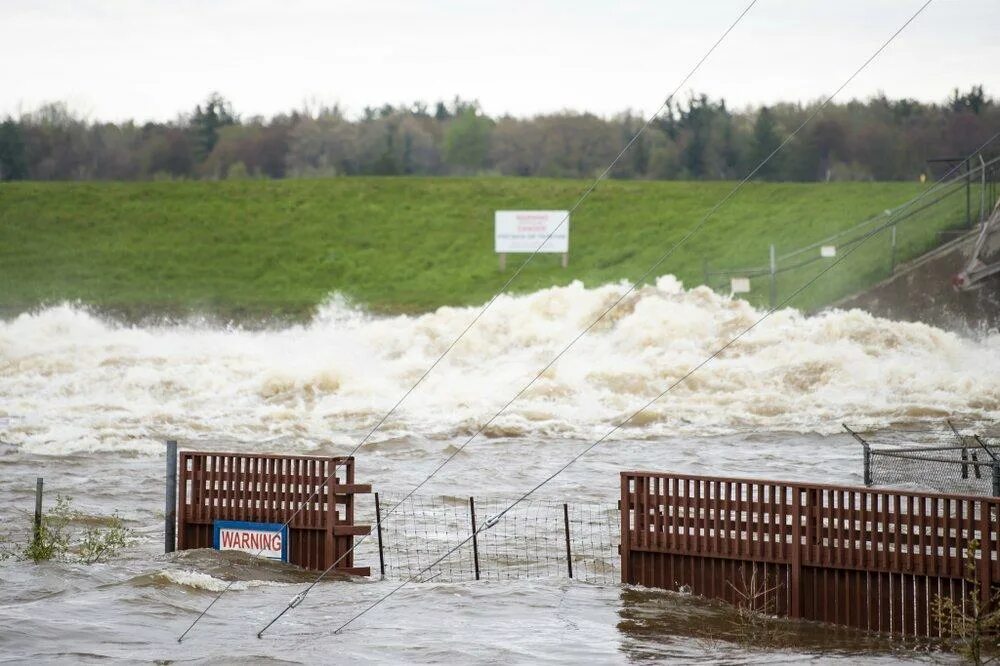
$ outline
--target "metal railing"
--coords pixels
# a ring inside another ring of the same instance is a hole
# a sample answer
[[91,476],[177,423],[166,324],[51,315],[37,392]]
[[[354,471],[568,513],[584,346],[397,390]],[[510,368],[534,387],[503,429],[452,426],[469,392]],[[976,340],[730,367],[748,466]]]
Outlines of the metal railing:
[[886,231],[887,241],[869,243],[849,261],[855,270],[839,270],[815,290],[796,299],[791,305],[802,307],[818,307],[845,296],[867,285],[894,274],[898,265],[942,244],[947,238],[971,228],[988,214],[997,195],[997,183],[1000,179],[1000,155],[987,160],[980,156],[978,165],[971,166],[963,173],[939,184],[936,193],[929,196],[922,194],[894,208],[872,216],[850,227],[803,246],[781,253],[776,243],[770,245],[766,263],[728,268],[713,267],[707,259],[703,263],[703,283],[717,291],[743,296],[756,304],[775,307],[784,293],[788,293],[824,267],[840,252],[851,248],[875,233]]

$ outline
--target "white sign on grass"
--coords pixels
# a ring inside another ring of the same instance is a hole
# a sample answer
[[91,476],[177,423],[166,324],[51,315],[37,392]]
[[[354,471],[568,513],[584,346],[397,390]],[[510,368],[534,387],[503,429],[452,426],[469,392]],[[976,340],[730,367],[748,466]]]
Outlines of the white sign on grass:
[[733,294],[742,293],[749,293],[751,290],[750,283],[750,279],[745,277],[733,277],[731,280],[731,291]]
[[821,257],[827,258],[831,258],[836,256],[836,246],[821,246]]
[[495,253],[532,253],[536,251],[544,253],[568,253],[569,223],[569,211],[495,211]]

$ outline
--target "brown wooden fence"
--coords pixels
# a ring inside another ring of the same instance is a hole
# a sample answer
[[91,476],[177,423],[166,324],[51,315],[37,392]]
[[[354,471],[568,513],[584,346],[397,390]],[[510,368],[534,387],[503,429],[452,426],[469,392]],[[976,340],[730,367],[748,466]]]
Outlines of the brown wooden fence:
[[[1000,498],[923,493],[871,488],[646,472],[621,473],[622,583],[677,590],[685,587],[695,594],[739,604],[746,594],[761,593],[769,613],[907,636],[937,637],[949,632],[937,622],[931,609],[935,595],[959,601],[972,588],[965,579],[966,546],[973,538],[980,542],[974,557],[983,600],[1000,584]],[[746,590],[747,581],[756,581],[757,590]]]
[[180,452],[177,521],[178,549],[209,548],[213,546],[213,525],[216,520],[285,523],[290,517],[288,552],[289,562],[308,569],[324,570],[346,554],[334,570],[357,575],[370,575],[370,567],[355,567],[351,550],[356,535],[369,534],[371,527],[354,525],[354,498],[357,493],[371,493],[371,485],[355,483],[353,457],[324,457],[212,452]]

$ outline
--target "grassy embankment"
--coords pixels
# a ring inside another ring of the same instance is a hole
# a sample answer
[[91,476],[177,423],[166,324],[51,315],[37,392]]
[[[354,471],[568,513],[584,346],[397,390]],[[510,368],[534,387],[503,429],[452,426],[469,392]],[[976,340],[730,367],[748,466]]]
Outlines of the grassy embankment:
[[[70,299],[129,315],[201,312],[240,319],[273,316],[304,317],[333,291],[339,291],[377,311],[421,311],[445,304],[482,304],[503,282],[492,247],[493,210],[509,208],[566,208],[586,186],[582,181],[499,178],[457,179],[403,178],[345,178],[320,180],[152,183],[0,183],[0,306],[7,314]],[[836,184],[750,184],[657,272],[676,274],[689,285],[701,283],[704,259],[714,267],[767,264],[768,243],[776,243],[779,253],[816,240],[914,196],[922,187],[914,183],[844,183]],[[625,182],[604,182],[572,218],[570,268],[561,270],[556,256],[538,256],[513,285],[521,292],[579,279],[589,286],[639,275],[732,188],[732,183]],[[800,306],[813,307],[884,276],[888,259],[884,247],[875,252],[862,253],[824,278],[824,287],[797,299]],[[927,228],[922,239],[912,234],[910,253],[927,244],[935,231]],[[757,282],[751,300],[767,299]],[[508,272],[524,257],[510,256]]]

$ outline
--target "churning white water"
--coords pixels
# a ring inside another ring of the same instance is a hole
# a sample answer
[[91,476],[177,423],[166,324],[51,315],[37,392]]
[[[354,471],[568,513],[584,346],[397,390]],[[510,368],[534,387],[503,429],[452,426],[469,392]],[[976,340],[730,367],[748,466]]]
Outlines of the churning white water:
[[[274,330],[221,329],[203,324],[134,326],[111,322],[71,305],[47,308],[0,324],[0,438],[29,453],[57,455],[101,451],[160,453],[165,436],[189,440],[224,432],[237,439],[348,443],[387,410],[474,317],[479,308],[445,308],[419,316],[374,317],[333,298],[309,324]],[[837,311],[811,316],[789,309],[776,314],[634,421],[623,435],[631,439],[750,429],[829,433],[838,429],[841,420],[882,424],[952,416],[971,422],[996,420],[1000,413],[1000,335],[974,341],[921,324],[886,321],[859,311]],[[630,296],[487,430],[487,436],[591,438],[665,388],[763,314],[745,302],[720,296],[705,288],[687,289],[668,275]],[[578,283],[500,299],[386,425],[379,439],[415,433],[436,438],[470,434],[576,334],[626,289],[625,283],[589,289]]]

